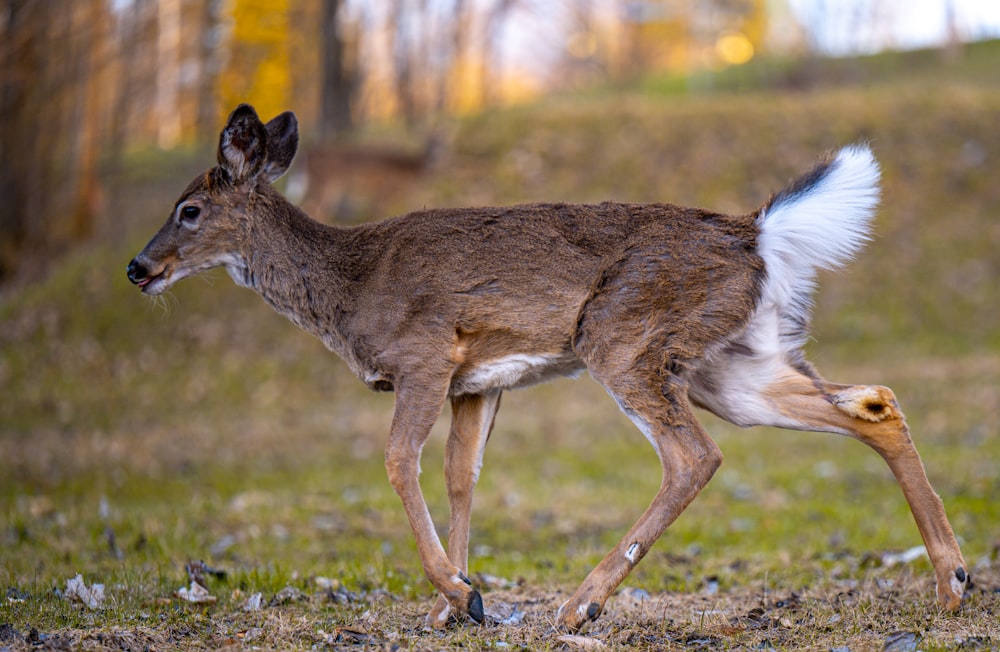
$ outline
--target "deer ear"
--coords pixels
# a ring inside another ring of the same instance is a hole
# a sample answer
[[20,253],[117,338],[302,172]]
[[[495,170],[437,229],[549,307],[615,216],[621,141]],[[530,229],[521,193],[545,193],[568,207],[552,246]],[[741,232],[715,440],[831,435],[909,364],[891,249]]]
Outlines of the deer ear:
[[233,183],[241,183],[250,179],[260,172],[267,160],[267,132],[252,106],[242,103],[231,114],[227,124],[221,133],[218,154],[218,162]]
[[291,112],[284,112],[267,123],[266,127],[267,135],[267,159],[264,165],[263,172],[268,181],[273,182],[285,173],[292,162],[298,147],[298,132],[296,116]]

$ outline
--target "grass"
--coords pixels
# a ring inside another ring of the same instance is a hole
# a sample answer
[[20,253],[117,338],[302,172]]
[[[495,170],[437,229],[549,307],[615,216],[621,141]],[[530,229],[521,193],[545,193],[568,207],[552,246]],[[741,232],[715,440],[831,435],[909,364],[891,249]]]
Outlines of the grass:
[[[767,74],[736,84],[719,77],[712,93],[681,95],[658,91],[656,82],[471,117],[458,125],[451,156],[422,186],[410,205],[458,205],[543,200],[665,200],[742,213],[757,205],[822,150],[869,138],[884,167],[885,191],[876,240],[848,271],[822,277],[811,357],[830,379],[890,384],[900,397],[932,481],[944,500],[977,583],[959,615],[940,614],[933,600],[933,578],[926,558],[889,565],[893,554],[920,544],[916,529],[886,465],[861,444],[832,436],[757,429],[745,431],[705,418],[727,459],[715,479],[650,552],[582,639],[561,639],[550,629],[555,610],[648,503],[660,480],[655,455],[593,381],[562,381],[506,395],[475,501],[471,571],[496,619],[510,622],[427,633],[421,622],[434,597],[421,571],[405,517],[385,478],[382,455],[393,397],[369,393],[314,341],[218,273],[183,283],[161,305],[143,301],[123,277],[124,264],[149,236],[198,164],[188,152],[154,161],[140,153],[110,213],[135,217],[100,242],[69,257],[44,281],[6,292],[0,310],[0,566],[8,593],[0,608],[0,648],[382,648],[505,647],[559,650],[601,643],[620,648],[872,649],[994,648],[999,645],[1000,447],[1000,289],[997,257],[1000,153],[993,126],[1000,111],[1000,88],[982,70],[995,70],[996,48],[989,45],[950,65],[919,55],[919,71],[899,57],[846,63],[861,76],[791,91]],[[438,524],[448,511],[440,469],[446,423],[441,423],[425,451],[423,485]],[[199,558],[226,575],[207,580],[214,603],[189,605],[175,596],[189,581],[184,565]],[[94,611],[65,599],[66,581],[77,574],[105,586],[106,600]],[[259,592],[263,608],[245,611],[248,599]]]

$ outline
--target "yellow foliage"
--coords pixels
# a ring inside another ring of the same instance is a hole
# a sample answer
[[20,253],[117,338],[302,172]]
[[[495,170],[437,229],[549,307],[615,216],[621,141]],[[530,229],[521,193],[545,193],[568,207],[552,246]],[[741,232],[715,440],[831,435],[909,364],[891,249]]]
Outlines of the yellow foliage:
[[290,8],[291,0],[231,0],[227,3],[226,14],[233,28],[229,33],[228,56],[220,81],[220,94],[223,106],[227,112],[240,102],[249,102],[256,107],[262,118],[266,120],[286,109],[290,100],[292,84],[290,71],[291,59]]

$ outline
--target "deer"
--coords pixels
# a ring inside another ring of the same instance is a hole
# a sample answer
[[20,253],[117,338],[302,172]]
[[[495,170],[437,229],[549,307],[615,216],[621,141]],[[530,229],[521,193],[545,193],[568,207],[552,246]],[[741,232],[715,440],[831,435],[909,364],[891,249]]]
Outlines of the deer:
[[[842,268],[871,237],[871,222],[879,202],[880,169],[868,143],[850,145],[828,155],[749,214],[731,215],[662,203],[536,204],[496,207],[421,210],[382,221],[347,227],[320,224],[286,200],[272,185],[290,166],[298,145],[298,120],[288,111],[264,124],[251,105],[241,104],[231,114],[220,135],[216,166],[195,178],[181,194],[164,225],[128,265],[127,277],[147,295],[159,295],[185,277],[222,266],[237,285],[254,290],[275,310],[323,341],[369,389],[394,392],[394,410],[385,451],[386,474],[408,517],[424,573],[439,595],[425,618],[430,627],[485,619],[482,596],[469,579],[468,556],[472,499],[503,392],[587,371],[652,445],[661,463],[662,483],[644,513],[558,610],[555,623],[563,631],[578,631],[601,614],[610,595],[713,476],[723,454],[696,419],[696,406],[740,427],[765,426],[843,435],[861,441],[883,457],[902,489],[934,569],[937,601],[943,610],[958,610],[971,578],[941,500],[931,485],[894,392],[885,386],[842,384],[826,381],[804,356],[818,269]],[[444,469],[450,514],[445,551],[418,482],[422,449],[446,402],[452,407]]]
[[435,128],[428,135],[419,149],[406,149],[399,146],[371,144],[367,145],[332,142],[314,144],[299,155],[299,163],[289,176],[285,196],[321,221],[357,221],[358,215],[377,214],[412,193],[442,156],[445,145],[441,130]]

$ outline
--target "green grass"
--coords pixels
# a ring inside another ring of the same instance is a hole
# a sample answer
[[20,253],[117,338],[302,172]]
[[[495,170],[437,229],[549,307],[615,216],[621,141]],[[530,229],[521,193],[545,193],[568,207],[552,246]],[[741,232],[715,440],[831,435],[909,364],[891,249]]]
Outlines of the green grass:
[[[517,606],[526,615],[521,625],[458,626],[443,634],[421,630],[433,594],[422,573],[403,512],[385,478],[382,455],[392,409],[392,395],[369,393],[321,346],[218,273],[182,283],[160,304],[142,299],[124,278],[124,265],[161,221],[193,169],[190,152],[154,160],[139,152],[112,213],[131,217],[97,244],[66,258],[45,281],[6,292],[0,307],[0,570],[10,592],[0,606],[0,646],[173,647],[213,649],[229,645],[287,648],[374,646],[431,649],[453,646],[566,647],[550,629],[555,610],[648,503],[659,483],[659,465],[648,445],[592,380],[561,381],[505,396],[475,500],[471,568],[489,607]],[[922,54],[830,63],[860,72],[798,91],[763,71],[745,70],[740,83],[717,77],[712,92],[688,95],[658,90],[655,80],[631,89],[610,89],[470,118],[459,124],[450,156],[411,199],[411,206],[484,204],[544,200],[665,200],[734,212],[750,211],[824,149],[870,139],[884,168],[885,191],[877,238],[849,270],[821,278],[810,358],[834,381],[890,384],[900,398],[933,484],[942,496],[977,582],[961,615],[940,615],[933,600],[933,576],[926,558],[888,568],[882,556],[920,544],[899,489],[882,461],[860,443],[832,436],[757,429],[742,431],[707,417],[704,421],[727,457],[715,479],[650,552],[586,634],[613,647],[879,648],[894,631],[914,632],[922,649],[998,646],[1000,450],[1000,269],[998,224],[1000,144],[994,136],[1000,90],[984,72],[1000,53],[989,43],[948,65]],[[424,452],[424,489],[437,523],[447,522],[441,472],[445,417]],[[174,596],[188,582],[184,564],[199,558],[227,575],[209,582],[215,604],[187,605]],[[60,597],[75,574],[106,586],[103,608],[89,611]],[[301,590],[302,599],[270,604],[286,585]],[[243,611],[248,596],[264,595],[263,611]]]

